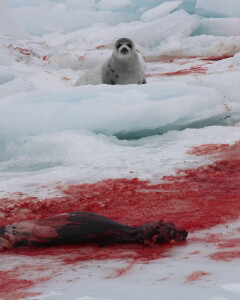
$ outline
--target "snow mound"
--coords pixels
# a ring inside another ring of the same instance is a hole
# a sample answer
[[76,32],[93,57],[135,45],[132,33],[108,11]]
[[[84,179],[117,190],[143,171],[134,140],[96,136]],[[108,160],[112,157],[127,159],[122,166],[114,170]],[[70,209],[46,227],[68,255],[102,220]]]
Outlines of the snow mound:
[[206,17],[240,17],[239,0],[227,0],[229,1],[221,0],[207,0],[209,1],[203,0],[197,0],[196,7],[196,13]]
[[[65,130],[87,130],[104,133],[108,135],[116,134],[120,132],[125,133],[150,129],[155,129],[165,127],[165,131],[181,128],[191,123],[202,121],[204,127],[204,120],[209,118],[214,120],[213,122],[217,123],[217,119],[221,120],[225,110],[224,106],[219,100],[219,96],[214,89],[202,87],[193,86],[182,83],[168,82],[159,82],[141,86],[137,85],[125,86],[109,86],[105,85],[91,86],[85,86],[45,92],[32,92],[25,94],[21,94],[3,99],[0,104],[0,131],[2,135],[33,135],[47,132],[51,132]],[[230,123],[228,119],[222,122]]]
[[141,20],[146,22],[151,21],[155,19],[163,17],[167,15],[174,10],[179,7],[182,3],[182,1],[174,1],[172,2],[165,2],[158,6],[143,13],[140,18]]
[[130,38],[143,47],[148,48],[153,48],[159,46],[163,47],[164,45],[168,45],[169,48],[174,47],[179,44],[180,40],[191,35],[198,27],[200,23],[198,16],[192,16],[187,13],[183,10],[180,10],[160,19],[151,22],[145,23],[139,22],[134,26],[126,32],[126,36]]
[[28,38],[28,36],[22,27],[18,25],[7,6],[5,5],[4,0],[0,0],[0,34],[11,35],[20,38]]
[[134,3],[130,0],[114,0],[116,1],[108,0],[102,0],[96,4],[96,8],[100,10],[108,10],[112,11],[121,10],[128,10],[130,8],[134,7]]
[[208,18],[206,19],[202,19],[201,22],[200,29],[199,27],[198,32],[199,34],[203,34],[215,36],[234,36],[239,37],[240,35],[240,18]]

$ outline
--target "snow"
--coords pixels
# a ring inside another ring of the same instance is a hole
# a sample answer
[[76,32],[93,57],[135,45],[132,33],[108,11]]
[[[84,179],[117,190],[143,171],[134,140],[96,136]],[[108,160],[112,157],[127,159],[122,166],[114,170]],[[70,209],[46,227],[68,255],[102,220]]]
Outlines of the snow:
[[[18,198],[16,193],[21,193],[41,199],[59,195],[58,185],[67,186],[71,184],[92,183],[111,178],[132,178],[147,179],[158,183],[162,176],[176,174],[177,170],[207,165],[211,159],[203,156],[190,156],[187,152],[193,146],[205,144],[232,144],[240,139],[240,84],[240,0],[184,0],[180,1],[128,0],[115,1],[105,0],[98,1],[90,0],[0,0],[0,197]],[[159,294],[164,299],[178,299],[238,300],[240,292],[238,259],[227,262],[210,260],[209,255],[217,250],[217,245],[193,240],[221,232],[226,235],[231,234],[237,239],[239,235],[239,220],[228,224],[191,233],[187,245],[171,248],[171,256],[147,263],[136,263],[122,276],[108,279],[117,269],[127,267],[125,259],[80,262],[74,266],[76,271],[58,262],[58,257],[28,258],[32,265],[49,264],[55,274],[51,279],[32,288],[30,292],[40,292],[38,299],[112,300],[129,299],[159,299]],[[75,82],[88,71],[101,63],[111,55],[114,42],[121,37],[127,37],[134,40],[140,57],[145,66],[147,84],[118,86],[100,85],[75,87]],[[25,264],[25,255],[4,254],[0,270],[12,270],[16,266]],[[187,279],[190,274],[201,270],[208,274],[193,283]],[[201,255],[188,255],[201,249]],[[25,299],[37,299],[30,295]]]
[[143,21],[151,21],[153,20],[167,15],[174,10],[179,7],[182,3],[182,1],[174,1],[172,2],[165,2],[158,6],[143,13],[140,18]]
[[238,283],[232,283],[230,284],[226,284],[222,286],[223,289],[227,291],[230,291],[231,292],[239,295],[240,293],[240,284]]
[[96,4],[96,8],[100,10],[108,10],[112,11],[119,10],[125,10],[133,7],[134,5],[134,3],[132,1],[128,0],[117,0],[113,2],[114,1],[108,0],[102,0]]
[[199,36],[192,36],[184,38],[179,42],[181,43],[173,47],[168,50],[167,47],[163,46],[159,47],[162,54],[170,53],[172,55],[195,56],[213,56],[234,55],[240,51],[240,37],[231,36],[227,37],[221,36],[215,36],[202,34]]
[[[53,90],[46,92],[33,92],[9,97],[2,100],[0,104],[0,117],[1,121],[0,134],[29,135],[56,131],[85,129],[96,132],[112,135],[122,132],[128,132],[159,128],[164,126],[187,127],[187,124],[205,119],[214,118],[216,123],[217,117],[221,118],[226,113],[224,105],[220,102],[221,96],[213,89],[188,85],[181,83],[151,83],[139,87],[138,85],[126,86],[87,86],[72,88]],[[240,105],[236,104],[236,109],[240,110]],[[121,91],[121,99],[118,98]],[[170,109],[175,106],[174,110]],[[34,127],[30,125],[34,123]]]
[[197,0],[196,7],[196,12],[201,15],[208,17],[212,16],[215,17],[240,17],[239,2],[238,0],[228,0],[227,2],[224,0],[208,0],[210,1],[202,0]]
[[238,18],[210,18],[206,19],[202,19],[201,22],[200,28],[198,29],[202,34],[218,36],[236,36],[236,37],[240,35],[240,19]]
[[188,14],[183,10],[179,10],[171,14],[159,19],[154,20],[145,24],[145,22],[137,22],[133,24],[132,28],[125,28],[121,34],[125,36],[135,40],[139,45],[145,48],[149,49],[156,48],[151,51],[158,51],[167,46],[168,44],[168,48],[175,47],[179,44],[180,40],[191,35],[199,26],[199,18],[196,16],[192,16]]
[[0,34],[7,34],[15,36],[19,38],[27,38],[28,36],[25,31],[21,27],[17,25],[17,23],[13,17],[11,13],[7,7],[4,2],[4,0],[0,0]]

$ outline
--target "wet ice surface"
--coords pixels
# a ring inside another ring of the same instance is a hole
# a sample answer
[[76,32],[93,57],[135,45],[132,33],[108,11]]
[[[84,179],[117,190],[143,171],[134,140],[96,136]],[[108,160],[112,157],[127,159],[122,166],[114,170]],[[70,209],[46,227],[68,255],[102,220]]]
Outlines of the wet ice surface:
[[[157,183],[166,175],[174,175],[178,169],[196,168],[212,162],[212,158],[205,156],[192,156],[186,153],[193,146],[204,144],[232,144],[240,139],[240,103],[239,99],[240,49],[239,5],[237,0],[232,0],[225,6],[224,1],[163,1],[113,1],[35,1],[33,5],[29,0],[7,1],[0,1],[0,162],[0,196],[20,201],[19,193],[44,199],[60,195],[59,186],[65,187],[70,184],[91,183],[110,178],[134,178],[147,179]],[[239,299],[240,290],[239,273],[240,246],[237,241],[240,225],[238,221],[190,234],[187,243],[183,246],[170,248],[169,256],[145,263],[137,262],[129,266],[130,262],[124,259],[80,262],[70,265],[62,265],[58,257],[26,257],[22,255],[2,254],[0,271],[13,270],[16,278],[26,263],[37,268],[29,268],[22,278],[29,280],[33,278],[50,278],[32,287],[27,286],[17,289],[18,283],[15,278],[12,289],[16,288],[15,299],[79,299],[83,300],[110,299],[159,299],[160,295],[164,299]],[[145,63],[147,85],[115,86],[95,86],[73,87],[76,80],[89,69],[100,63],[111,54],[113,41],[122,36],[132,38]],[[236,253],[235,257],[218,260],[208,256],[217,252],[230,250]],[[220,249],[218,244],[227,239],[235,240],[234,244]],[[218,239],[205,241],[209,234],[219,234]],[[121,268],[128,268],[122,273]]]

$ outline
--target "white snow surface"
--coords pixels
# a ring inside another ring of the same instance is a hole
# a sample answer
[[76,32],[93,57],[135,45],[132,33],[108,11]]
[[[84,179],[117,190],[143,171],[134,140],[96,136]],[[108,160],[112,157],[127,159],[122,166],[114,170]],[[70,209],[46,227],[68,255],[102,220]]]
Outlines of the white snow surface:
[[221,0],[207,0],[209,1],[203,0],[197,0],[196,7],[196,11],[200,14],[204,16],[225,17],[240,17],[239,2],[238,0],[227,0],[229,1]]
[[175,1],[171,2],[165,2],[158,6],[152,9],[148,10],[141,15],[140,19],[143,21],[151,21],[155,19],[160,18],[167,15],[174,10],[180,6],[183,2],[181,1]]
[[134,5],[134,3],[132,1],[128,0],[118,0],[114,1],[108,0],[102,0],[96,4],[96,8],[100,10],[108,10],[112,11],[119,10],[125,10],[133,7]]
[[[0,0],[0,196],[4,197],[15,192],[20,192],[42,198],[57,194],[56,185],[91,183],[104,179],[121,177],[147,179],[157,182],[165,175],[174,174],[180,169],[195,167],[209,162],[206,157],[189,156],[186,152],[193,146],[211,143],[233,143],[240,140],[240,0],[187,0],[179,1],[127,0],[121,1],[95,0]],[[76,267],[81,279],[74,279],[76,274],[63,265],[64,272],[47,282],[33,288],[31,292],[41,292],[37,299],[93,300],[148,299],[185,299],[208,300],[239,299],[240,290],[239,275],[240,269],[236,262],[216,262],[206,257],[217,247],[198,242],[174,249],[174,255],[145,264],[136,264],[123,276],[111,279],[105,279],[112,269],[126,266],[124,260],[79,263]],[[100,64],[111,55],[113,44],[120,37],[132,38],[146,67],[147,84],[118,86],[99,85],[74,87],[75,81],[90,69]],[[200,236],[221,231],[226,235],[231,229],[236,239],[239,234],[239,222],[214,228],[206,232],[197,232],[193,235]],[[6,255],[0,265],[0,270],[10,269],[25,261],[25,256]],[[203,270],[210,274],[196,283],[186,282],[185,277],[197,270]],[[52,261],[48,258],[34,258],[30,259],[33,265],[43,261],[58,264],[57,259]],[[185,259],[187,253],[199,250],[203,253]],[[214,60],[222,55],[224,59]]]
[[21,26],[19,26],[4,2],[4,0],[0,0],[0,34],[7,34],[15,36],[19,38],[27,38],[28,36],[24,30]]

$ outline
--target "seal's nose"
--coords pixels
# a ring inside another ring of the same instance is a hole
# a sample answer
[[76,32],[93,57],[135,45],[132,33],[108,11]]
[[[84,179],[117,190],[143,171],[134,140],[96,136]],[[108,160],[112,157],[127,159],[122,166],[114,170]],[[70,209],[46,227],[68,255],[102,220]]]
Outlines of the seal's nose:
[[182,241],[186,240],[187,236],[188,236],[188,232],[185,230],[183,229],[179,231],[176,236],[175,240],[178,241]]
[[119,51],[123,54],[124,54],[124,55],[128,53],[129,51],[127,47],[121,47],[123,48]]

